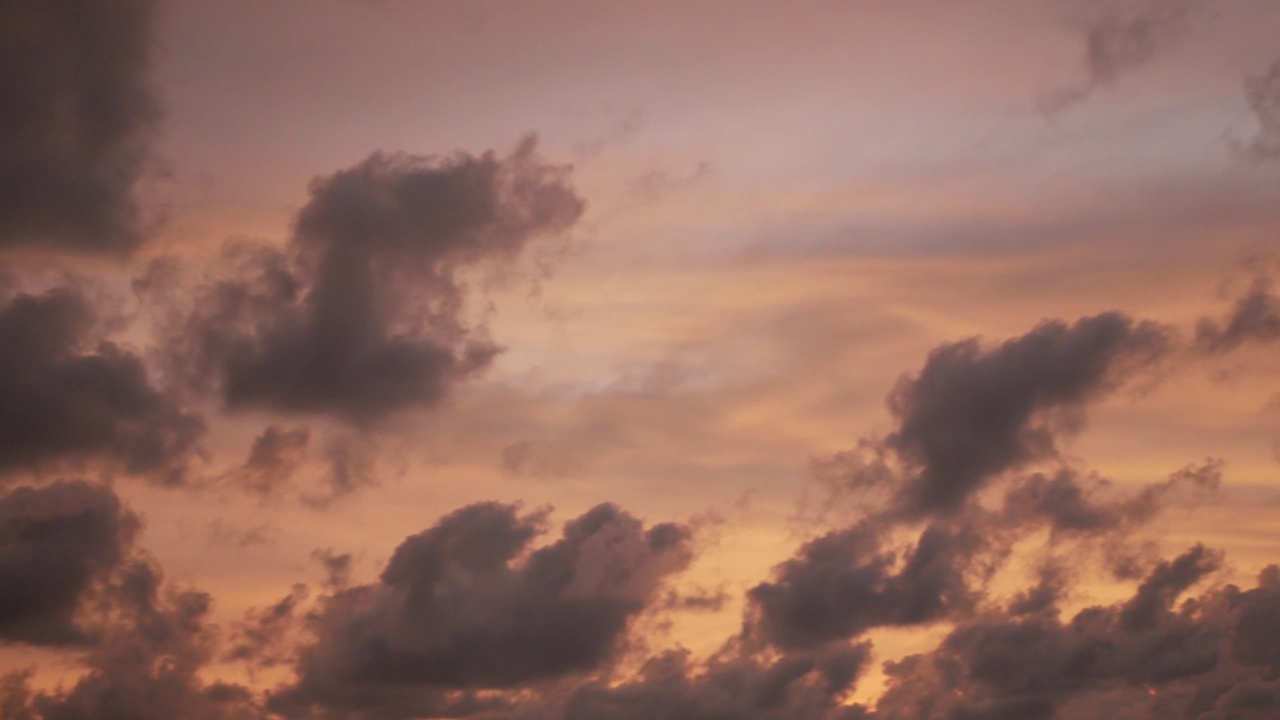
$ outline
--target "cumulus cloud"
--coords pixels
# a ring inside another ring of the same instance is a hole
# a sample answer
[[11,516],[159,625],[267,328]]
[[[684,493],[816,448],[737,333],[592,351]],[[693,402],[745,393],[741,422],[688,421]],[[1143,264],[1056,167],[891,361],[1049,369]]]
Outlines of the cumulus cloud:
[[457,703],[482,703],[483,696],[468,691],[511,688],[601,669],[619,649],[630,621],[654,601],[664,578],[685,568],[692,558],[690,528],[670,523],[645,527],[638,519],[612,505],[600,505],[566,524],[561,539],[535,550],[529,546],[540,534],[543,514],[520,515],[515,506],[488,503],[469,506],[448,515],[430,529],[406,539],[394,552],[377,583],[343,588],[324,600],[312,623],[315,640],[300,653],[296,686],[275,696],[276,708],[291,714],[305,714],[309,708],[326,708],[335,712],[376,712],[383,718],[461,711]]
[[363,426],[404,409],[428,407],[441,402],[453,385],[482,372],[502,349],[464,319],[465,273],[516,258],[538,239],[562,234],[575,223],[585,206],[568,182],[568,168],[545,163],[529,137],[508,156],[458,154],[444,159],[378,152],[354,166],[311,182],[309,203],[299,212],[287,251],[256,247],[242,252],[240,273],[206,287],[188,320],[175,328],[170,338],[193,383],[217,389],[229,410],[256,408],[288,413],[328,414]]
[[149,145],[159,113],[151,82],[156,6],[152,0],[49,0],[38,2],[7,2],[0,6],[0,152],[0,248],[37,247],[61,250],[121,253],[136,247],[142,240],[141,215],[133,190],[145,171]]
[[1188,589],[1219,568],[1221,556],[1198,545],[1175,559],[1158,565],[1128,600],[1114,605],[1086,607],[1064,622],[1055,609],[1019,616],[994,615],[958,625],[935,650],[889,664],[890,685],[872,717],[884,720],[948,717],[981,720],[1016,717],[1079,720],[1102,716],[1145,718],[1171,717],[1259,719],[1271,716],[1280,696],[1273,671],[1279,660],[1274,614],[1280,601],[1280,571],[1274,566],[1262,571],[1257,588],[1244,591],[1232,585],[1178,602]]
[[841,719],[852,720],[861,716],[859,708],[843,706],[846,696],[870,660],[870,647],[865,643],[821,650],[813,653],[796,653],[771,661],[744,656],[716,657],[704,664],[692,662],[687,652],[673,651],[650,658],[634,679],[612,686],[602,682],[585,683],[566,701],[562,716],[567,720],[642,720],[653,718],[676,720],[710,720],[723,717],[745,720],[788,720],[792,718]]
[[20,487],[0,497],[0,641],[52,645],[89,643],[91,632],[81,620],[83,606],[126,558],[140,524],[135,516],[123,508],[115,494],[106,487],[72,480],[38,488]]
[[141,358],[118,344],[98,339],[98,321],[88,299],[76,289],[60,288],[39,295],[17,294],[0,303],[0,475],[68,468],[81,468],[93,462],[164,484],[182,484],[205,429],[202,419],[178,406],[175,399],[152,384]]
[[37,720],[92,720],[115,717],[136,720],[169,720],[173,718],[192,718],[196,720],[262,720],[266,716],[248,689],[234,684],[204,681],[199,674],[213,656],[217,636],[207,620],[213,602],[208,594],[192,590],[180,590],[165,586],[162,573],[153,563],[136,559],[123,573],[110,612],[110,625],[83,659],[86,672],[69,687],[45,691],[31,691],[20,674],[7,676],[8,699],[0,695],[0,704],[7,701],[15,710],[15,717]]
[[1116,312],[1083,318],[1070,325],[1060,321],[1045,322],[1024,335],[987,349],[975,338],[945,345],[932,351],[919,375],[902,378],[889,396],[889,407],[899,425],[879,446],[869,448],[880,455],[858,468],[875,471],[850,477],[851,483],[883,482],[893,476],[885,473],[883,455],[887,452],[897,459],[904,474],[893,491],[896,510],[909,517],[955,514],[973,494],[995,477],[1035,461],[1056,457],[1058,436],[1080,431],[1086,405],[1113,391],[1137,372],[1151,368],[1170,350],[1172,339],[1168,329],[1153,323],[1135,321]]
[[747,595],[755,610],[754,625],[764,639],[785,648],[804,648],[858,636],[874,627],[915,625],[946,618],[971,606],[975,598],[966,578],[973,560],[982,552],[985,539],[974,530],[931,525],[899,562],[898,555],[885,546],[885,528],[865,520],[846,529],[834,531],[807,543],[796,555],[776,568],[774,578],[753,588]]

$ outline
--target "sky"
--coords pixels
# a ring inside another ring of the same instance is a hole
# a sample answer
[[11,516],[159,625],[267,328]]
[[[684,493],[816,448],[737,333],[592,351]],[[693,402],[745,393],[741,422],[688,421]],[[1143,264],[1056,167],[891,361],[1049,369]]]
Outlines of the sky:
[[605,2],[572,0],[0,0],[0,716],[17,720],[404,720],[439,717],[484,720],[1091,720],[1266,720],[1280,715],[1280,11],[1274,0],[1002,0]]

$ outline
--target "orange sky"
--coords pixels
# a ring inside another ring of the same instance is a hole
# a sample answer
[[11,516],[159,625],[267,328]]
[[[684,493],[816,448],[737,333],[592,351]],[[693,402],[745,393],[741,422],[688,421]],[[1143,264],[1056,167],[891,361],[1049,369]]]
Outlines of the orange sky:
[[[918,376],[935,347],[977,336],[988,351],[1044,322],[1114,311],[1168,325],[1176,347],[1160,366],[1080,405],[1084,425],[1057,438],[1057,454],[1009,469],[996,483],[1064,463],[1113,481],[1100,497],[1124,497],[1208,457],[1224,460],[1219,491],[1174,502],[1130,538],[1170,559],[1198,541],[1225,552],[1226,562],[1197,588],[1247,585],[1280,556],[1280,374],[1267,336],[1220,354],[1196,350],[1197,322],[1226,318],[1253,278],[1273,272],[1280,229],[1280,164],[1248,146],[1267,133],[1244,88],[1277,60],[1280,6],[1267,0],[1058,2],[1049,0],[632,3],[369,0],[168,0],[157,4],[152,81],[164,114],[149,142],[157,161],[130,189],[153,224],[140,248],[121,258],[7,247],[5,274],[27,291],[72,282],[99,289],[126,318],[104,331],[146,360],[151,378],[208,424],[189,488],[158,487],[105,466],[20,471],[5,486],[43,486],[64,475],[104,478],[144,523],[134,549],[154,557],[170,586],[200,588],[214,600],[207,621],[229,638],[248,612],[271,605],[305,582],[313,611],[326,601],[317,549],[352,554],[351,583],[374,584],[401,542],[459,508],[482,501],[518,502],[525,512],[554,507],[535,548],[558,540],[562,523],[611,501],[651,525],[669,520],[693,527],[693,560],[654,592],[725,593],[714,611],[649,606],[627,622],[628,645],[600,672],[616,684],[649,655],[681,645],[704,659],[743,629],[751,591],[809,540],[857,521],[857,509],[815,513],[827,496],[813,463],[901,429],[886,400],[900,378]],[[366,424],[322,409],[230,408],[224,396],[182,384],[167,355],[200,288],[230,272],[219,254],[228,241],[285,249],[325,178],[379,150],[448,158],[493,149],[501,160],[531,133],[545,162],[564,166],[584,212],[508,262],[460,268],[461,321],[503,348],[488,367],[451,385],[441,400],[406,406]],[[309,428],[297,470],[263,496],[228,481],[268,426]],[[881,663],[933,648],[963,617],[875,630],[872,667],[841,702],[873,702],[886,682]],[[0,642],[0,670],[36,666],[35,688],[77,677],[82,650]],[[1090,43],[1111,18],[1142,18],[1178,4],[1186,14],[1118,39],[1107,72],[1089,65]],[[259,671],[215,655],[199,672],[262,691],[294,680],[293,660]],[[1099,566],[1081,574],[1062,610],[1112,603],[1133,595],[1134,578],[1118,583]],[[1012,546],[1014,560],[987,588],[992,603],[1027,586],[1042,549],[1031,535]],[[332,447],[344,445],[368,464],[350,488],[334,492]],[[174,270],[173,283],[151,296],[129,290],[155,261]],[[317,717],[400,717],[331,707]],[[1092,700],[1075,698],[1053,717],[1077,717]],[[1051,112],[1045,103],[1075,91],[1079,98]],[[550,693],[537,683],[503,692]]]

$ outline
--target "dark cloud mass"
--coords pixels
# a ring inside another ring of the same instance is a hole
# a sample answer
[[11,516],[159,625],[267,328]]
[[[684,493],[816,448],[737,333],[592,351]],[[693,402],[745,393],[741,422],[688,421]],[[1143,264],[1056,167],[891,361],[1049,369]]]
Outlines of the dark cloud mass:
[[687,652],[667,652],[648,661],[634,679],[610,688],[606,683],[587,683],[576,690],[566,703],[562,716],[566,720],[647,720],[653,717],[674,720],[786,720],[797,717],[830,720],[863,718],[861,708],[845,707],[842,701],[870,660],[870,647],[866,644],[830,648],[816,653],[796,653],[771,662],[743,656],[716,657],[703,665],[690,661]]
[[535,240],[567,231],[585,207],[568,183],[568,169],[540,160],[531,137],[508,156],[459,154],[445,159],[377,153],[353,167],[312,181],[310,202],[300,211],[288,253],[258,248],[243,260],[250,273],[216,283],[206,290],[187,323],[173,336],[193,380],[214,379],[229,409],[262,408],[283,412],[329,414],[363,425],[399,410],[433,405],[446,396],[451,386],[485,369],[501,349],[464,321],[465,273],[516,258]]
[[0,497],[0,641],[46,644],[86,643],[90,638],[76,616],[82,604],[125,558],[140,524],[108,488],[81,482],[62,482],[40,488],[18,488]]
[[81,466],[90,461],[102,461],[112,468],[167,484],[181,484],[205,427],[200,418],[181,409],[174,399],[151,384],[145,366],[137,355],[111,342],[95,340],[98,322],[86,296],[74,289],[57,289],[38,295],[17,294],[0,304],[0,474]]
[[759,614],[754,620],[765,639],[785,648],[812,647],[835,640],[855,637],[872,628],[882,626],[908,626],[938,620],[969,607],[974,599],[966,578],[970,562],[979,554],[985,539],[971,530],[958,530],[937,525],[927,528],[902,559],[884,546],[884,528],[866,520],[846,529],[832,532],[807,543],[794,557],[777,567],[774,580],[756,586],[747,595]]
[[1166,353],[1172,343],[1168,330],[1151,322],[1136,322],[1116,312],[1081,319],[1072,325],[1057,321],[1043,323],[1025,335],[985,350],[976,339],[945,345],[933,351],[919,375],[902,379],[889,397],[889,406],[900,425],[883,443],[900,458],[908,474],[897,492],[896,503],[904,514],[915,517],[956,512],[969,497],[995,476],[1031,462],[1056,456],[1056,435],[1080,430],[1085,404],[1111,391],[1136,372],[1150,367]]
[[530,552],[530,544],[540,533],[542,514],[520,516],[514,506],[489,503],[465,507],[442,519],[435,527],[408,538],[396,549],[377,583],[343,589],[324,601],[314,621],[315,642],[301,651],[297,686],[275,698],[280,710],[304,715],[308,708],[373,712],[379,717],[410,717],[440,713],[457,701],[457,692],[513,687],[599,669],[619,647],[631,619],[654,601],[664,578],[686,567],[692,558],[690,529],[676,524],[645,525],[613,505],[600,505],[566,524],[560,540]]
[[958,625],[934,651],[889,664],[890,686],[873,717],[885,720],[944,718],[991,720],[1002,718],[1081,720],[1099,717],[1224,719],[1258,720],[1274,717],[1280,696],[1274,668],[1278,658],[1276,612],[1280,607],[1280,571],[1273,566],[1262,572],[1257,588],[1245,591],[1232,586],[1178,602],[1187,589],[1219,567],[1220,556],[1197,546],[1175,559],[1157,566],[1129,600],[1115,605],[1087,607],[1063,622],[1055,610],[1014,617],[993,616]]
[[132,249],[141,241],[140,210],[134,199],[134,186],[143,174],[151,137],[158,112],[150,81],[155,9],[152,0],[7,0],[0,4],[0,248],[20,246],[117,253]]

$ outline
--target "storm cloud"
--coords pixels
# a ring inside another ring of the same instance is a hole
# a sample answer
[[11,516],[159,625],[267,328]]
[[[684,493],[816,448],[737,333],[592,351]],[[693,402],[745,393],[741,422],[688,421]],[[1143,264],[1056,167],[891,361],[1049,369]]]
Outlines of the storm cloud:
[[154,46],[155,4],[152,0],[43,0],[39,2],[6,2],[0,5],[0,159],[0,248],[37,247],[60,250],[123,253],[135,248],[143,239],[142,211],[135,199],[135,187],[144,174],[159,108],[150,82]]

